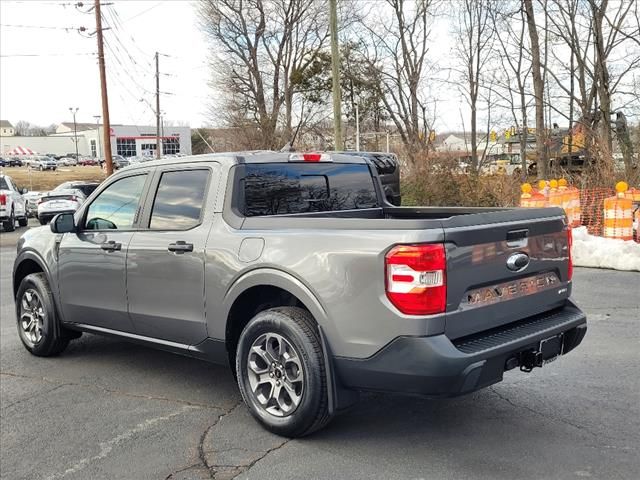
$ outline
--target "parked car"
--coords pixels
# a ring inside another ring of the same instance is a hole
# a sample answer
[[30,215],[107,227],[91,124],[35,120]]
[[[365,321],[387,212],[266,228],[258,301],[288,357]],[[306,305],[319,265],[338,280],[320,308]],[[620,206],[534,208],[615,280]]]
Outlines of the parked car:
[[82,191],[85,197],[87,197],[99,186],[99,182],[74,181],[69,181],[61,184],[54,188],[53,192],[63,190],[74,189]]
[[16,157],[13,157],[8,159],[8,165],[11,167],[21,167],[23,166],[23,162],[20,158]]
[[95,158],[89,157],[81,157],[77,162],[78,165],[85,166],[92,166],[99,165],[99,160]]
[[20,226],[26,226],[28,222],[26,214],[26,206],[22,194],[26,193],[26,189],[19,189],[16,185],[12,178],[6,175],[0,174],[0,221],[2,224],[5,232],[9,232],[14,231],[16,219]]
[[[376,170],[361,156],[312,153],[241,153],[198,156],[133,165],[108,178],[74,214],[57,215],[49,228],[33,229],[19,240],[13,275],[19,337],[29,352],[40,357],[58,354],[83,331],[104,334],[232,366],[242,397],[252,415],[270,431],[293,438],[322,428],[337,411],[354,402],[360,390],[388,391],[442,397],[465,394],[501,381],[506,370],[518,369],[528,372],[567,354],[581,342],[586,332],[586,317],[570,299],[572,283],[571,234],[562,208],[530,209],[442,207],[391,207],[385,200]],[[34,305],[44,313],[33,317]],[[553,375],[563,375],[559,366]]]
[[22,194],[24,201],[25,199],[27,217],[31,217],[33,218],[37,217],[37,212],[38,202],[42,196],[46,194],[46,191],[27,191],[29,192]]
[[37,169],[41,171],[48,170],[56,171],[58,164],[54,159],[50,157],[42,157],[31,161],[28,166],[33,169]]
[[62,157],[57,161],[58,165],[67,166],[75,166],[79,164],[79,161],[72,157]]
[[74,213],[82,204],[86,198],[82,191],[78,189],[67,189],[65,190],[55,190],[42,195],[38,202],[37,213],[38,220],[42,226],[49,223],[54,216],[61,213]]
[[[114,170],[116,170],[129,166],[130,164],[129,160],[121,155],[112,155],[112,162]],[[101,159],[100,162],[101,168],[106,171],[106,163],[104,159]]]

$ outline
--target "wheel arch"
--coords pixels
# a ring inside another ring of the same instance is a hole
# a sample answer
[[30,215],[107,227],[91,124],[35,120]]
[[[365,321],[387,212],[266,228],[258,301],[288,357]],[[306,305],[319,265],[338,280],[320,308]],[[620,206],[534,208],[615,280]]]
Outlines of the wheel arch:
[[17,294],[21,282],[27,275],[40,272],[45,273],[50,286],[53,290],[54,285],[51,279],[50,272],[45,263],[38,255],[30,251],[23,251],[18,257],[14,263],[13,276],[12,274],[13,288],[13,293],[14,299]]
[[288,273],[275,269],[260,269],[248,272],[236,280],[227,292],[224,302],[223,315],[225,322],[225,342],[231,365],[235,358],[235,352],[239,336],[243,328],[254,315],[263,310],[277,306],[298,306],[308,311],[318,325],[324,328],[328,319],[325,309],[310,289],[299,280]]

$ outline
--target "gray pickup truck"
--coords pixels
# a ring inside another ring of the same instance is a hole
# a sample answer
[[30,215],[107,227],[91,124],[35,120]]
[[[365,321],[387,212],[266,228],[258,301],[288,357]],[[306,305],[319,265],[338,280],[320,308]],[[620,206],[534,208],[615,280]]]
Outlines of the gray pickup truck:
[[19,240],[13,275],[19,337],[33,355],[56,355],[83,332],[103,334],[231,366],[242,396],[252,414],[269,430],[287,436],[303,436],[324,426],[334,414],[352,404],[361,390],[415,393],[435,397],[457,396],[499,382],[508,369],[533,370],[576,348],[586,333],[586,317],[571,301],[571,233],[561,209],[534,209],[394,207],[385,201],[375,167],[359,156],[321,153],[251,152],[207,155],[143,163],[120,170],[99,186],[75,214],[58,214],[49,226],[31,229]]

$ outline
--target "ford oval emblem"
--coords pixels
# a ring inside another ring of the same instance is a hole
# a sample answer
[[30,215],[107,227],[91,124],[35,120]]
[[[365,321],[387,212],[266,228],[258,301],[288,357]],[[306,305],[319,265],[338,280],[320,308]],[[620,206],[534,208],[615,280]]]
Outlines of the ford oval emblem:
[[530,259],[528,255],[524,253],[520,252],[519,253],[515,253],[510,256],[507,261],[507,268],[512,271],[519,272],[525,269],[529,264]]

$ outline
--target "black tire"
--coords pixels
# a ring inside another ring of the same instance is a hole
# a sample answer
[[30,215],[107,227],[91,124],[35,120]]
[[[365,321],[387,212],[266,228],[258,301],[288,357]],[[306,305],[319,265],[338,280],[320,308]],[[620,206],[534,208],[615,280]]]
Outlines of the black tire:
[[[73,333],[63,328],[58,319],[51,291],[45,273],[34,273],[25,277],[20,284],[16,297],[16,311],[18,334],[24,346],[31,354],[44,357],[58,355],[67,347],[70,340],[74,336]],[[29,299],[28,295],[37,299],[36,305],[40,305],[42,309],[40,335],[39,341],[34,341],[24,327],[28,323],[27,316],[22,316],[26,309],[23,301]]]
[[6,233],[7,232],[13,232],[15,229],[15,215],[13,210],[12,210],[9,219],[4,222],[3,223],[3,227]]
[[39,223],[42,225],[46,225],[48,223],[48,219],[47,219],[43,217],[38,217]]
[[[306,310],[295,307],[277,307],[260,312],[253,317],[245,327],[240,336],[236,356],[236,375],[242,398],[253,416],[268,430],[278,435],[289,437],[299,437],[307,435],[325,426],[331,419],[328,409],[327,381],[322,347],[317,326],[312,316]],[[295,350],[302,365],[303,390],[298,406],[286,416],[277,416],[269,412],[258,401],[251,388],[248,369],[249,353],[255,341],[266,333],[274,333],[284,338]]]
[[28,217],[25,215],[24,217],[18,218],[18,223],[20,227],[26,227],[28,224]]

